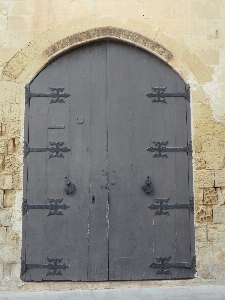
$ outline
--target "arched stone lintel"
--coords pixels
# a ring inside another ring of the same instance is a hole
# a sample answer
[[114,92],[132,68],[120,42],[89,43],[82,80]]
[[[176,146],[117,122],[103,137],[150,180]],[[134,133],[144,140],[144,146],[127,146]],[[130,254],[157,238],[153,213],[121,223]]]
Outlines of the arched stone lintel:
[[200,84],[203,85],[207,82],[211,82],[213,70],[204,64],[198,56],[192,52],[185,44],[178,41],[163,30],[149,23],[132,19],[119,20],[114,18],[101,18],[89,17],[74,20],[43,32],[18,52],[4,65],[2,73],[2,81],[10,81],[24,84],[28,83],[50,62],[66,52],[85,44],[104,39],[110,39],[127,42],[143,49],[157,56],[164,61],[187,82],[192,85]]
[[[106,26],[104,27],[98,27],[90,29],[85,31],[77,32],[73,34],[59,40],[53,43],[44,50],[39,52],[39,55],[44,56],[47,60],[47,62],[51,61],[58,56],[63,53],[85,44],[100,40],[107,39],[111,39],[123,41],[134,45],[154,54],[159,57],[165,61],[167,61],[173,56],[171,51],[159,43],[139,33],[134,32],[130,30],[120,28],[111,26]],[[17,79],[30,62],[31,60],[35,58],[34,50],[36,46],[35,43],[32,42],[14,56],[5,66],[3,70],[3,79],[6,80],[17,80]]]
[[173,56],[171,51],[170,51],[160,44],[153,40],[138,33],[132,31],[114,27],[110,26],[106,27],[100,27],[73,34],[60,40],[49,47],[44,51],[44,54],[51,58],[55,56],[60,54],[65,51],[84,44],[98,40],[105,39],[111,39],[118,40],[126,42],[133,44],[150,52],[158,56],[163,60],[167,61]]

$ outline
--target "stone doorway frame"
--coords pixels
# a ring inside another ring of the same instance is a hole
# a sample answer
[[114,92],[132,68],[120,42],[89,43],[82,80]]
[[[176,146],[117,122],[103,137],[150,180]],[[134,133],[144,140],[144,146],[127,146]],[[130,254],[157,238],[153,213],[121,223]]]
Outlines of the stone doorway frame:
[[[185,46],[159,28],[145,23],[134,20],[128,19],[124,22],[111,18],[104,18],[98,19],[94,18],[76,20],[49,30],[41,34],[13,56],[11,60],[4,65],[2,72],[2,78],[0,84],[4,89],[8,102],[12,99],[20,104],[20,120],[16,123],[20,144],[16,152],[21,161],[23,156],[22,152],[24,137],[24,133],[25,89],[25,85],[31,81],[45,66],[62,54],[75,48],[88,43],[104,39],[111,39],[123,41],[137,46],[157,56],[164,61],[180,75],[190,86],[192,94],[191,97],[191,109],[199,97],[206,97],[201,86],[212,80],[212,71],[210,67],[205,66],[201,60]],[[17,189],[15,203],[13,208],[14,212],[14,219],[21,232],[18,242],[18,249],[21,249],[22,234],[21,209],[20,211],[22,183]],[[198,133],[192,125],[192,135],[193,147],[194,153],[197,145],[194,140]],[[17,265],[18,277],[19,279],[20,257],[20,250],[14,260]],[[20,182],[23,182],[22,176],[22,166],[19,173]],[[194,165],[193,170],[195,176],[195,160],[193,160]],[[13,122],[12,119],[5,122],[7,127],[7,122]],[[197,258],[197,270],[198,268],[198,256]],[[10,191],[10,186],[6,187]],[[9,176],[7,174],[1,176]]]

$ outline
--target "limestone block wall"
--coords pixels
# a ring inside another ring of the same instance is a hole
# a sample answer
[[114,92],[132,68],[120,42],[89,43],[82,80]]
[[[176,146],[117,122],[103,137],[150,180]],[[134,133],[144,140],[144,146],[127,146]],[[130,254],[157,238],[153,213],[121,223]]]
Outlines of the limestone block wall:
[[[0,5],[0,279],[2,288],[17,288],[24,284],[19,280],[22,222],[21,206],[22,200],[23,132],[24,110],[24,87],[52,58],[66,50],[99,37],[110,37],[132,42],[160,57],[179,73],[191,87],[192,137],[194,150],[193,155],[195,210],[195,230],[197,265],[197,277],[209,279],[225,279],[225,132],[225,103],[224,99],[225,89],[225,0],[169,0],[165,1],[153,0],[16,0],[1,0]],[[26,289],[31,288],[28,282]]]

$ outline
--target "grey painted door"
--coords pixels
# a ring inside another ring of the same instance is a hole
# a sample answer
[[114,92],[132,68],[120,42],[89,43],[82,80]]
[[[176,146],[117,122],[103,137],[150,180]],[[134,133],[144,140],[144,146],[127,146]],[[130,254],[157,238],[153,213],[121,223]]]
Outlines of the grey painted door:
[[[193,241],[193,217],[190,207],[189,200],[192,195],[192,180],[191,157],[188,145],[190,141],[190,116],[186,85],[176,73],[156,57],[130,45],[111,41],[105,41],[82,47],[60,57],[40,72],[27,88],[26,96],[24,182],[23,217],[23,242],[21,272],[21,279],[28,281],[57,280],[90,281],[190,278],[194,273],[191,260],[194,252]],[[143,188],[149,175],[151,186],[147,181],[147,188],[153,186],[153,191],[146,193]],[[158,90],[153,91],[151,87],[164,87],[164,95]],[[161,146],[156,142],[164,142]]]

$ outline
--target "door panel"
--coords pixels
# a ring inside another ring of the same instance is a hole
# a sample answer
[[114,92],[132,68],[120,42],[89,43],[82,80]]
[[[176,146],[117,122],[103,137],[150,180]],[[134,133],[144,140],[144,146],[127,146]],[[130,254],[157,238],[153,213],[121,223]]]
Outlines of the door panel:
[[[171,69],[167,68],[158,59],[130,46],[113,43],[108,43],[108,83],[109,153],[109,174],[115,182],[115,186],[110,186],[109,267],[110,280],[136,280],[158,277],[154,275],[155,270],[149,268],[149,264],[155,261],[155,256],[170,256],[177,261],[185,261],[185,257],[189,259],[190,240],[189,236],[184,242],[180,241],[183,257],[178,254],[180,248],[176,247],[178,237],[177,232],[180,221],[185,219],[184,224],[189,224],[189,211],[171,211],[169,216],[156,216],[147,208],[149,204],[154,203],[154,198],[169,198],[171,203],[185,203],[189,200],[188,181],[188,160],[187,153],[169,153],[167,158],[161,157],[153,159],[153,154],[146,151],[147,147],[152,146],[152,141],[168,142],[169,147],[187,146],[186,102],[182,98],[170,99],[165,103],[153,103],[146,95],[146,86],[149,90],[153,86],[167,86],[168,91],[178,92],[184,90],[184,84]],[[140,188],[148,175],[152,179],[154,188],[153,196],[145,196]],[[183,276],[181,272],[174,275],[179,278]],[[163,275],[163,278],[167,278],[171,275]],[[118,247],[121,243],[124,247]],[[186,253],[183,248],[187,249]]]
[[[186,152],[166,152],[167,157],[155,157],[154,152],[146,150],[150,147],[158,148],[153,142],[168,142],[165,147],[186,147],[190,139],[189,104],[185,97],[167,97],[166,103],[154,101],[145,94],[153,92],[152,87],[166,87],[166,93],[185,93],[186,86],[177,74],[156,57],[134,46],[111,41],[104,41],[79,48],[59,58],[44,69],[30,84],[31,97],[27,104],[25,133],[30,153],[25,157],[24,178],[24,197],[29,204],[46,206],[41,209],[30,206],[23,218],[23,270],[21,278],[28,281],[57,280],[89,281],[188,278],[193,276],[193,270],[187,266],[184,268],[167,266],[170,272],[157,272],[160,267],[154,268],[152,264],[157,263],[156,257],[171,257],[169,263],[191,262],[193,235],[190,231],[192,216],[187,208],[168,208],[168,213],[156,214],[157,208],[153,209],[151,205],[157,205],[157,199],[168,199],[167,204],[187,204],[192,194],[191,156]],[[147,195],[142,188],[149,175],[153,188],[153,193]],[[48,94],[55,92],[48,88],[61,88],[61,101],[57,101],[53,94],[53,104]],[[48,148],[54,147],[49,142],[60,142],[61,157]],[[65,190],[67,179],[76,187],[75,193],[67,194]],[[49,205],[51,200],[61,208],[54,211]],[[59,213],[48,215],[49,211]],[[50,157],[52,153],[57,157]]]

